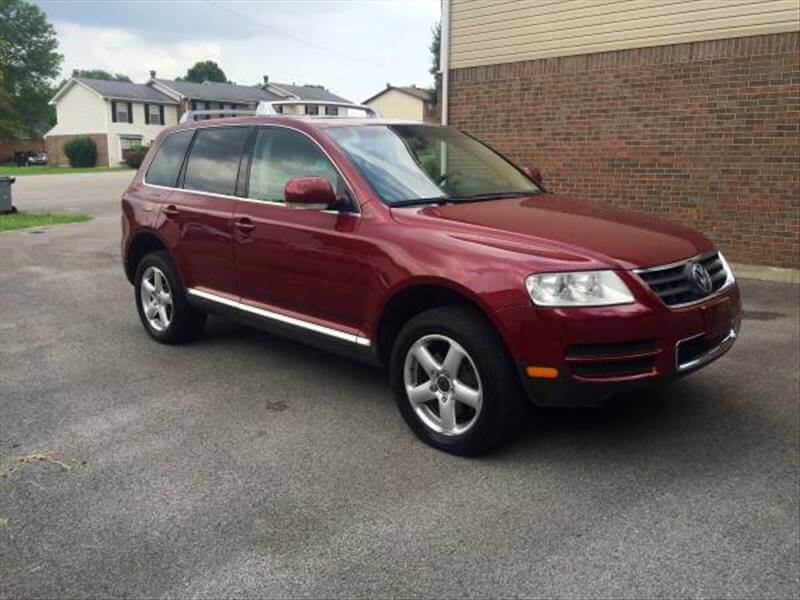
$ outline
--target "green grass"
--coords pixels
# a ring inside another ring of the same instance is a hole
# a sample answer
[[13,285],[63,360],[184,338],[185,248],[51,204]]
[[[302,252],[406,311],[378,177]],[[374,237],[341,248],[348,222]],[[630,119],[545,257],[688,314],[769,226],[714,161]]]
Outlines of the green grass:
[[51,165],[20,167],[13,165],[0,165],[0,176],[14,176],[35,175],[58,174],[68,174],[94,172],[125,171],[131,171],[130,167],[126,166],[114,167],[86,167],[76,168]]
[[0,215],[0,231],[4,231],[45,226],[68,223],[75,223],[88,221],[92,218],[88,215],[80,213],[33,213],[18,212],[10,214]]

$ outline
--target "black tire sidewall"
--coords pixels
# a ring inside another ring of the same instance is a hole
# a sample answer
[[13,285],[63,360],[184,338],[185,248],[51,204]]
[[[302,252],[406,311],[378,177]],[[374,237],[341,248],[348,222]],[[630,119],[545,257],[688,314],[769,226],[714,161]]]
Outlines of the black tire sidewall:
[[[180,343],[189,339],[191,328],[198,326],[195,311],[187,302],[183,286],[168,255],[163,250],[146,255],[140,262],[137,268],[135,278],[135,299],[138,314],[147,333],[158,342],[170,344]],[[165,276],[169,284],[172,297],[172,316],[169,326],[161,331],[155,330],[149,323],[145,315],[141,296],[142,292],[141,283],[144,272],[151,266],[158,268]]]
[[[401,415],[415,434],[430,445],[456,454],[475,455],[484,453],[500,442],[513,403],[517,402],[515,395],[517,382],[507,380],[516,376],[507,367],[508,359],[505,347],[493,327],[474,311],[454,307],[450,309],[433,309],[414,318],[403,328],[396,341],[390,361],[390,374],[393,393]],[[483,405],[477,421],[469,431],[459,436],[446,436],[431,430],[416,415],[407,396],[403,374],[408,349],[420,338],[432,334],[444,335],[458,342],[469,354],[478,370],[483,394]]]

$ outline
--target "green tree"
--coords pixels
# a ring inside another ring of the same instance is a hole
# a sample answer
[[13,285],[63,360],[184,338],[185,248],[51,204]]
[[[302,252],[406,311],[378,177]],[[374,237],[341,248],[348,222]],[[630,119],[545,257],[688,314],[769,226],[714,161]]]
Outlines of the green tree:
[[21,124],[14,109],[11,98],[4,84],[4,76],[0,71],[0,139],[5,138],[12,138],[18,136],[21,131]]
[[52,81],[58,74],[63,57],[57,52],[58,42],[53,28],[40,8],[23,0],[0,0],[0,106],[4,106],[0,120],[0,126],[7,134],[17,135],[39,136],[56,121],[54,111],[48,102],[54,92]]
[[[434,80],[438,82],[440,66],[441,32],[441,23],[437,22],[431,29],[432,38],[429,46],[429,50],[431,54],[431,66],[429,72],[434,76]],[[438,100],[438,90],[435,84],[430,91],[430,99],[432,104],[437,104]]]
[[209,60],[198,62],[188,70],[184,80],[186,81],[200,83],[207,81],[227,83],[228,81],[226,75],[216,62]]
[[127,75],[118,73],[113,74],[101,69],[89,69],[87,70],[77,70],[73,73],[73,77],[77,77],[101,80],[108,80],[128,82],[132,81]]

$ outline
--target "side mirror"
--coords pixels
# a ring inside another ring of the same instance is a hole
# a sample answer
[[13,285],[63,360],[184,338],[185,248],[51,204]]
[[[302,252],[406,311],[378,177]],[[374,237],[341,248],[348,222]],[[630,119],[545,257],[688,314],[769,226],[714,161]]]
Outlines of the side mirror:
[[291,179],[286,183],[284,195],[285,202],[289,207],[297,209],[309,209],[322,210],[334,207],[337,203],[336,195],[329,181],[322,177],[299,177]]
[[541,172],[538,168],[531,166],[523,166],[522,170],[528,178],[538,185],[543,185],[543,178]]

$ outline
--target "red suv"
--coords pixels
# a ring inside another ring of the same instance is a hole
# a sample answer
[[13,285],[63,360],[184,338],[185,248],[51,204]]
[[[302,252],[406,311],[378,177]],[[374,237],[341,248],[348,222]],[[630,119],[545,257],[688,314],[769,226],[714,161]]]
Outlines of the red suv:
[[122,201],[123,253],[126,275],[135,287],[136,306],[146,331],[159,343],[181,343],[201,334],[207,313],[226,315],[388,369],[398,409],[412,430],[427,443],[456,454],[477,454],[507,438],[527,400],[537,405],[579,406],[599,403],[617,392],[687,374],[717,358],[731,347],[739,330],[740,295],[727,261],[703,234],[672,224],[547,192],[534,168],[520,169],[481,142],[452,128],[379,119],[258,116],[200,121],[168,129],[157,138]]

